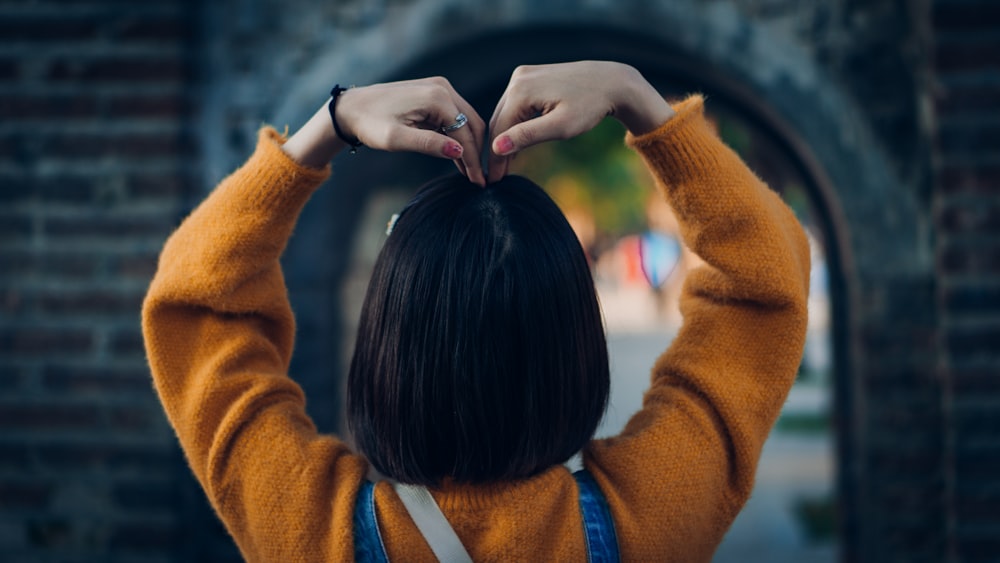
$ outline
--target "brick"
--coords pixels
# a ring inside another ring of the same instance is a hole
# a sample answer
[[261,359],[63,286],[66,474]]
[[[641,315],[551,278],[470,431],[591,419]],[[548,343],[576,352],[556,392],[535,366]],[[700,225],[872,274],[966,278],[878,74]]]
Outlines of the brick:
[[1000,84],[987,84],[940,86],[935,97],[935,108],[939,117],[944,119],[957,116],[973,116],[980,115],[1000,109]]
[[27,533],[30,543],[34,546],[48,549],[71,546],[73,538],[73,524],[67,518],[51,517],[33,518],[27,520]]
[[46,365],[43,369],[41,379],[44,388],[53,395],[63,394],[73,396],[93,395],[103,397],[114,395],[129,395],[151,397],[154,393],[148,368],[144,364],[125,367],[93,366],[84,366],[62,363]]
[[120,39],[127,40],[131,42],[140,41],[144,43],[152,42],[176,44],[192,38],[194,34],[194,25],[180,18],[171,18],[159,17],[151,19],[145,18],[132,17],[124,18],[115,25],[115,36]]
[[937,32],[945,32],[993,31],[1000,26],[1000,6],[989,0],[980,0],[968,2],[945,2],[937,1],[932,3],[931,24]]
[[30,378],[34,370],[30,367],[6,364],[0,363],[0,391],[7,392],[11,392],[21,389]]
[[117,119],[126,118],[146,118],[179,119],[189,114],[191,110],[190,105],[184,97],[177,95],[119,95],[108,100],[106,113],[108,117]]
[[8,175],[4,177],[0,177],[0,204],[6,204],[19,203],[30,200],[35,196],[35,188],[29,179],[18,176]]
[[984,194],[995,195],[1000,188],[1000,166],[988,164],[968,165],[952,165],[943,165],[938,172],[936,182],[939,192],[946,195],[969,194]]
[[990,36],[974,36],[970,37],[964,37],[960,40],[952,40],[945,38],[940,38],[934,44],[934,62],[936,70],[940,73],[958,72],[991,68],[1000,70],[1000,39]]
[[20,69],[17,61],[6,58],[0,58],[0,80],[13,80],[18,78],[20,74]]
[[[994,443],[1000,448],[1000,411],[995,406],[991,408],[968,408],[956,407],[953,416],[953,424],[956,443],[960,445],[986,442]],[[1000,402],[1000,397],[995,398]]]
[[[161,425],[164,415],[158,404],[153,400],[148,400],[144,406],[118,406],[110,408],[110,423],[118,431],[124,433],[148,433]],[[151,399],[153,393],[149,393]]]
[[139,510],[147,513],[151,511],[166,511],[175,507],[177,502],[174,488],[171,483],[160,480],[151,480],[145,479],[140,481],[118,482],[113,488],[112,493],[115,503],[120,507],[130,510]]
[[966,200],[945,202],[938,214],[937,219],[938,226],[945,231],[952,234],[988,234],[995,233],[1000,234],[1000,199],[993,200],[981,199],[968,199]]
[[173,230],[174,223],[171,217],[153,216],[124,216],[107,214],[109,215],[84,215],[69,217],[63,216],[49,217],[44,220],[44,230],[46,234],[55,237],[67,237],[71,238],[86,237],[93,237],[113,239],[120,239],[144,237],[164,237]]
[[98,116],[99,106],[97,98],[92,95],[83,94],[75,95],[52,95],[39,93],[35,95],[11,94],[0,95],[0,118],[21,120],[42,118],[47,120],[56,119],[85,118]]
[[939,127],[937,142],[940,154],[946,157],[950,155],[959,155],[964,156],[974,154],[992,155],[1000,152],[1000,124],[979,120],[943,124]]
[[918,401],[904,402],[894,405],[886,405],[880,396],[879,404],[869,406],[867,410],[867,424],[876,429],[878,433],[896,433],[912,438],[919,435],[925,435],[932,436],[936,440],[940,433],[942,420],[941,415],[940,396],[931,396]]
[[890,483],[883,487],[879,487],[877,492],[875,493],[879,506],[889,510],[901,512],[925,512],[929,510],[940,510],[944,502],[944,485],[941,481],[934,486],[924,487],[916,487],[908,484]]
[[970,485],[967,476],[962,477],[966,477],[958,487],[955,496],[955,507],[958,518],[964,520],[974,520],[980,525],[988,523],[1000,526],[1000,513],[997,509],[1000,504],[1000,488],[995,487]]
[[964,482],[977,480],[990,481],[1000,474],[1000,446],[994,448],[984,447],[978,447],[973,444],[959,444],[954,455],[954,469],[957,482]]
[[161,197],[170,197],[179,198],[187,196],[195,191],[196,184],[193,178],[182,172],[164,174],[150,174],[136,173],[126,176],[126,184],[131,195],[142,198]]
[[94,342],[93,336],[89,330],[58,328],[42,328],[14,327],[0,329],[0,352],[12,357],[45,357],[54,351],[58,351],[61,356],[68,356],[78,355],[92,351]]
[[960,396],[1000,396],[1000,368],[981,365],[970,365],[964,362],[960,363],[953,361],[949,374],[951,382],[952,391]]
[[183,82],[188,78],[189,72],[185,63],[179,56],[158,58],[150,57],[136,57],[130,58],[122,57],[87,60],[79,59],[60,59],[52,63],[45,78],[53,82],[128,83],[152,83]]
[[111,269],[115,275],[125,278],[147,281],[145,280],[151,280],[156,271],[158,262],[158,255],[154,253],[147,253],[145,254],[135,254],[115,257],[111,262]]
[[179,531],[173,526],[169,524],[148,522],[146,523],[132,523],[119,525],[112,533],[108,543],[109,547],[114,550],[133,550],[167,551],[179,541]]
[[32,235],[33,229],[33,221],[31,217],[18,213],[0,211],[0,239],[13,240],[26,240]]
[[967,356],[985,358],[995,358],[1000,360],[1000,325],[975,324],[946,327],[945,332],[945,342],[950,353],[954,356]]
[[940,447],[936,447],[932,444],[927,447],[908,448],[900,447],[900,440],[887,440],[883,443],[872,444],[872,450],[869,455],[869,480],[876,481],[881,480],[887,483],[896,483],[904,481],[912,481],[917,483],[921,486],[926,486],[928,480],[934,481],[940,480],[943,473],[943,455]]
[[37,304],[39,312],[48,315],[62,315],[79,316],[84,315],[96,318],[112,316],[136,316],[141,309],[143,294],[139,292],[112,291],[108,290],[64,291],[54,292],[44,292],[38,295]]
[[31,308],[31,300],[30,295],[26,295],[23,291],[11,288],[0,289],[0,311],[10,318],[15,318],[21,316]]
[[960,537],[956,540],[954,550],[959,561],[966,563],[995,563],[997,554],[1000,553],[1000,526],[996,526],[986,531],[977,531],[973,537],[968,537],[959,526],[958,532]]
[[866,349],[884,355],[904,355],[912,349],[931,349],[936,345],[937,331],[935,327],[910,326],[906,327],[896,327],[892,330],[886,330],[886,326],[872,326],[862,330],[861,342]]
[[949,286],[942,290],[942,303],[946,311],[954,315],[992,315],[1000,313],[1000,282],[987,282],[981,281],[974,284],[959,285]]
[[[137,326],[135,330],[125,330],[119,331],[113,334],[110,340],[110,348],[112,353],[117,357],[145,357],[145,350],[141,332]],[[136,313],[136,317],[138,320],[139,311],[137,308]]]
[[976,244],[952,240],[941,242],[939,250],[939,264],[947,274],[1000,274],[1000,243],[986,242]]
[[0,36],[8,42],[19,42],[38,43],[59,40],[63,41],[93,39],[98,36],[99,26],[97,20],[80,18],[72,19],[31,15],[12,15],[6,14],[0,21]]
[[99,256],[76,253],[54,252],[29,252],[14,250],[0,253],[0,279],[23,280],[34,277],[57,277],[63,280],[79,280],[93,277],[99,270],[101,260]]
[[48,504],[52,493],[52,484],[33,481],[1,479],[0,484],[0,506],[7,510],[12,508],[21,509],[27,509],[44,510]]
[[6,401],[0,405],[0,427],[8,431],[13,430],[36,431],[97,429],[101,421],[99,408],[95,405],[90,405],[51,403],[23,404]]
[[23,471],[28,470],[32,459],[28,445],[22,442],[16,443],[0,443],[0,469],[15,469]]
[[118,156],[134,158],[146,158],[160,156],[167,154],[173,156],[183,155],[188,152],[189,145],[180,133],[154,133],[150,134],[63,134],[46,138],[41,144],[40,153],[51,159],[83,159],[112,156]]
[[35,446],[35,457],[40,465],[52,471],[62,471],[73,474],[83,471],[97,471],[103,474],[119,472],[137,472],[146,476],[171,475],[176,469],[176,465],[179,461],[176,446],[172,444],[159,444],[149,441],[143,444],[122,444],[108,443],[108,438],[97,435],[91,435],[90,440],[40,444]]

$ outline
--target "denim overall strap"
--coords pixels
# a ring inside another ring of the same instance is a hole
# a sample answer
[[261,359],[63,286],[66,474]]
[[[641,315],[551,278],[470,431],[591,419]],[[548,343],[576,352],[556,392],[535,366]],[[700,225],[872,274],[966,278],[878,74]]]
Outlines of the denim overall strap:
[[374,484],[366,479],[360,489],[356,501],[353,520],[354,536],[355,561],[361,563],[388,563],[388,559],[378,526],[375,510],[374,493]]
[[614,526],[606,500],[592,476],[585,469],[572,473],[577,482],[579,490],[579,501],[584,523],[584,527],[589,563],[616,563],[620,561],[618,546]]

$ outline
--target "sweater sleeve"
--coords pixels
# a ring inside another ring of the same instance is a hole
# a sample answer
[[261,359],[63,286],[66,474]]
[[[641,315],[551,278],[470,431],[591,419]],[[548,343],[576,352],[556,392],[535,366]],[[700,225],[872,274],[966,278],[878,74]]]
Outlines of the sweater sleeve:
[[301,167],[279,148],[284,139],[272,129],[263,129],[255,153],[246,164],[222,182],[167,241],[143,306],[143,333],[155,387],[195,475],[247,561],[305,561],[307,557],[322,560],[350,560],[353,502],[367,465],[335,437],[319,435],[304,409],[304,393],[287,375],[294,338],[294,323],[279,260],[302,207],[330,171]]
[[810,261],[807,239],[791,210],[718,139],[703,116],[703,100],[695,95],[675,107],[676,115],[658,129],[639,137],[628,136],[627,142],[642,156],[679,220],[682,238],[706,263],[689,274],[680,297],[684,322],[675,340],[654,365],[642,409],[631,418],[620,436],[593,442],[584,453],[585,464],[605,490],[615,520],[625,560],[708,561],[751,491],[756,467],[763,446],[797,373],[804,346]]

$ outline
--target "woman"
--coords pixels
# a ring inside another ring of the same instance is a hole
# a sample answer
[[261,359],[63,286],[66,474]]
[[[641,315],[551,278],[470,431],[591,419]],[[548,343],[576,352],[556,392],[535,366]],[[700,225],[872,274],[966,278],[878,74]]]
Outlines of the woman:
[[[248,561],[349,561],[366,541],[352,521],[367,490],[368,459],[388,478],[426,486],[473,560],[584,561],[589,557],[577,482],[561,463],[582,446],[585,468],[609,507],[618,549],[624,561],[707,561],[751,492],[758,456],[796,374],[804,343],[809,264],[807,241],[792,213],[711,131],[696,95],[671,108],[634,68],[615,63],[591,61],[516,69],[489,123],[490,157],[487,173],[478,162],[486,125],[443,78],[335,90],[332,101],[286,141],[272,129],[263,129],[255,155],[217,188],[168,241],[144,305],[143,328],[156,387],[197,479]],[[510,156],[532,144],[582,134],[609,114],[621,121],[680,221],[683,238],[707,264],[689,275],[681,302],[685,323],[672,345],[656,362],[642,408],[617,437],[589,442],[607,397],[607,361],[599,315],[582,252],[562,220],[529,181],[505,177]],[[328,163],[336,153],[359,142],[375,150],[413,151],[454,160],[467,179],[432,182],[401,212],[372,277],[349,381],[349,419],[363,457],[335,437],[318,435],[304,411],[303,393],[287,375],[295,329],[278,260],[305,201],[329,174]],[[393,486],[383,481],[373,488],[376,531],[391,561],[433,560],[434,556]]]

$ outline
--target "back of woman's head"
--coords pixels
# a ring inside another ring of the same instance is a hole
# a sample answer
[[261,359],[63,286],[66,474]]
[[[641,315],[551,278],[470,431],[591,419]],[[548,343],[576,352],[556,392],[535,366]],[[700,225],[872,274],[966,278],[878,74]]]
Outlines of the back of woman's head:
[[559,209],[536,184],[515,175],[481,189],[456,174],[427,184],[401,213],[378,258],[366,296],[348,381],[348,421],[359,448],[382,474],[403,482],[433,485],[448,477],[460,482],[478,483],[528,477],[569,458],[591,438],[605,409],[609,390],[607,350],[598,303],[584,251]]

